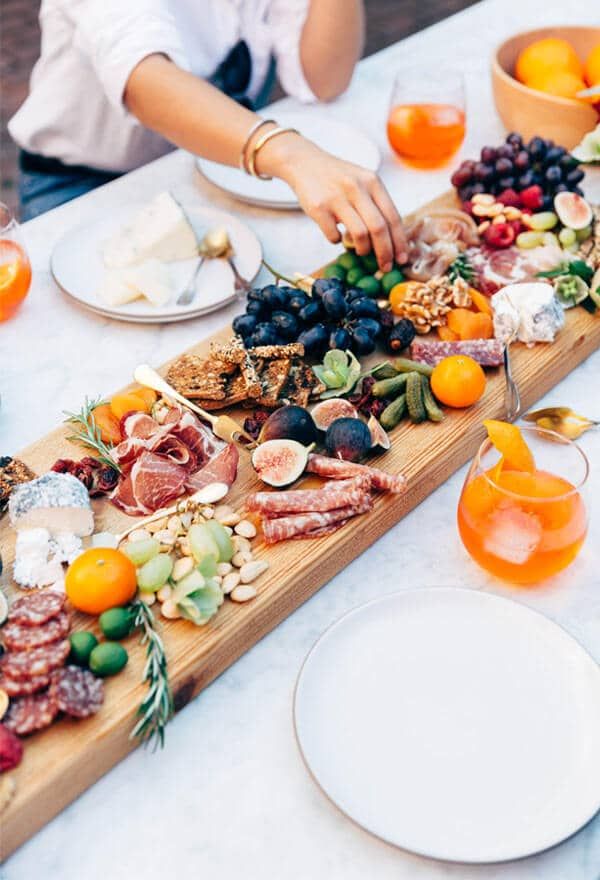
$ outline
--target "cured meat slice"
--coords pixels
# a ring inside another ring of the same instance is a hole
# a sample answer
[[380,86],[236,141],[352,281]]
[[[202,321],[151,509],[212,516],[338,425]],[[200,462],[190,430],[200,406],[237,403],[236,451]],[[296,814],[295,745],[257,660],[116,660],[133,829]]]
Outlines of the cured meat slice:
[[18,735],[23,736],[45,728],[51,724],[58,712],[57,701],[50,691],[46,691],[29,696],[19,697],[11,701],[7,712],[2,721],[9,730]]
[[4,690],[10,698],[21,696],[30,695],[46,688],[50,683],[50,677],[46,675],[33,676],[26,679],[12,679],[4,674],[0,676],[0,689]]
[[7,623],[0,631],[0,636],[6,648],[11,651],[26,651],[63,638],[69,633],[70,621],[68,612],[63,610],[56,616],[45,623],[38,626],[26,626],[11,622]]
[[350,517],[349,517],[333,524],[321,527],[302,534],[293,535],[292,540],[298,540],[309,539],[319,537],[325,537],[335,532],[345,525],[349,521]]
[[55,590],[44,590],[19,598],[12,604],[8,616],[8,621],[23,626],[36,627],[56,616],[62,611],[66,600],[66,595]]
[[257,511],[269,517],[298,512],[307,512],[328,511],[338,508],[360,504],[364,499],[365,494],[370,488],[371,483],[369,475],[361,474],[351,480],[347,481],[340,481],[343,485],[332,486],[325,492],[321,489],[296,490],[277,492],[259,492],[251,494],[246,501],[246,506],[249,511]]
[[148,452],[143,452],[133,465],[130,474],[120,482],[112,498],[113,502],[125,512],[131,515],[152,513],[183,494],[187,476],[186,469],[158,455]]
[[351,478],[358,475],[365,474],[369,476],[372,488],[381,491],[387,491],[398,494],[403,493],[406,489],[407,480],[404,475],[392,475],[372,467],[316,454],[309,454],[306,471],[325,477],[336,479]]
[[227,483],[230,487],[236,479],[239,460],[239,452],[236,444],[227,444],[221,451],[197,472],[186,477],[186,489],[190,491],[197,491],[205,486],[215,482]]
[[102,680],[96,677],[88,670],[70,665],[53,673],[50,692],[55,699],[58,710],[76,718],[85,718],[98,712],[102,705],[104,698],[104,685]]
[[186,410],[180,416],[177,422],[172,428],[172,433],[183,441],[196,457],[197,461],[201,465],[214,458],[226,445],[224,441],[216,437],[212,430],[203,424],[190,412]]
[[452,355],[467,355],[483,366],[493,367],[500,366],[503,362],[504,344],[498,339],[488,339],[461,341],[444,341],[415,339],[411,345],[410,352],[413,360],[435,366],[445,358]]
[[466,253],[470,263],[477,274],[473,282],[475,287],[490,296],[506,285],[519,282],[537,280],[537,273],[554,267],[570,257],[562,249],[553,245],[544,246],[525,251],[514,246],[502,250],[483,245],[479,247],[468,249]]
[[319,512],[302,513],[291,516],[263,520],[262,527],[265,540],[268,545],[300,535],[318,532],[325,528],[348,518],[365,513],[372,508],[372,498],[366,494],[362,502],[354,506],[348,506],[334,510]]
[[25,651],[6,653],[0,660],[0,672],[14,679],[27,679],[34,676],[45,675],[53,670],[62,666],[70,651],[70,641],[66,639]]

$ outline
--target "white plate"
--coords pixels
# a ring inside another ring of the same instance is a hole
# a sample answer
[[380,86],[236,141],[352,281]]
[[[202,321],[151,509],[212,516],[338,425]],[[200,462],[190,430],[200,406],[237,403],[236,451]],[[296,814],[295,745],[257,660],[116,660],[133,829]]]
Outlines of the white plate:
[[582,647],[566,632],[545,617],[513,601],[480,592],[446,587],[398,592],[353,610],[327,630],[308,654],[297,682],[294,713],[297,736],[306,765],[327,796],[353,821],[392,844],[432,858],[473,863],[495,862],[523,857],[553,846],[581,828],[600,809],[600,669]]
[[[170,302],[159,309],[144,298],[117,308],[105,306],[97,294],[105,272],[101,251],[103,243],[132,217],[141,205],[129,204],[92,223],[71,229],[56,245],[51,257],[51,271],[56,282],[65,293],[89,310],[114,319],[145,323],[166,323],[198,317],[223,307],[235,300],[233,272],[225,260],[206,260],[198,275],[196,297],[189,306],[175,306],[176,292]],[[199,238],[211,227],[224,226],[228,231],[235,253],[234,259],[241,276],[252,282],[260,270],[262,251],[259,240],[250,228],[230,214],[207,207],[190,207],[183,205],[184,209]],[[182,291],[193,274],[196,260],[186,260],[168,264],[177,291]]]
[[[277,122],[282,125],[295,128],[308,138],[333,155],[374,171],[378,169],[381,159],[380,153],[376,143],[359,129],[351,125],[333,120],[319,112],[306,110],[297,112],[285,112],[277,114]],[[299,205],[296,195],[288,185],[280,180],[263,181],[249,176],[240,170],[197,157],[196,162],[202,174],[215,185],[243,201],[274,208],[297,209]]]

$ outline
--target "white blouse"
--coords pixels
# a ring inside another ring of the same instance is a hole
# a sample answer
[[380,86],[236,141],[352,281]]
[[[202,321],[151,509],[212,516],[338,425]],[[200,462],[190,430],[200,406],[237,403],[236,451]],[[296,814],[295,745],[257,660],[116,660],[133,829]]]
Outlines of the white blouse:
[[[106,171],[127,171],[157,158],[173,148],[163,137],[143,127],[126,109],[122,99],[127,80],[138,63],[149,54],[164,53],[178,65],[200,77],[210,77],[240,38],[247,42],[252,59],[252,76],[247,95],[253,99],[262,88],[273,55],[281,85],[290,95],[307,102],[315,99],[303,73],[299,53],[300,36],[308,11],[309,0],[42,0],[40,15],[42,31],[41,56],[33,69],[28,97],[9,123],[9,132],[18,145],[32,153],[62,160],[67,164],[86,165]],[[203,112],[199,106],[189,111]]]

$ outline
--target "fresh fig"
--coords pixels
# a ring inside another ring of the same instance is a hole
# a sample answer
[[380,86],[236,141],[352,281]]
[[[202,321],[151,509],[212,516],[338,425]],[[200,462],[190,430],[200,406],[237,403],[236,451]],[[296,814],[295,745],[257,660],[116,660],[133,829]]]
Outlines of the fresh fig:
[[252,453],[252,464],[259,478],[268,485],[275,487],[281,487],[289,485],[299,478],[306,468],[309,449],[295,440],[281,439],[270,439],[259,445]]
[[371,435],[372,447],[376,447],[385,450],[389,450],[391,445],[390,438],[380,423],[374,415],[370,415],[367,425]]
[[328,427],[325,437],[325,444],[327,451],[330,456],[348,461],[357,462],[364,458],[370,450],[372,443],[371,433],[366,424],[361,419],[343,417],[335,420]]
[[335,420],[342,417],[353,418],[358,418],[358,412],[354,406],[347,400],[342,398],[331,398],[320,402],[312,409],[312,416],[314,423],[319,431],[325,432],[331,423]]
[[593,212],[589,203],[581,196],[576,193],[568,192],[559,192],[554,199],[554,208],[557,215],[563,225],[576,231],[581,230],[588,226],[593,221]]
[[303,445],[309,445],[317,441],[317,430],[311,413],[303,407],[291,404],[282,407],[271,414],[263,425],[258,439],[260,443],[274,439],[294,440]]

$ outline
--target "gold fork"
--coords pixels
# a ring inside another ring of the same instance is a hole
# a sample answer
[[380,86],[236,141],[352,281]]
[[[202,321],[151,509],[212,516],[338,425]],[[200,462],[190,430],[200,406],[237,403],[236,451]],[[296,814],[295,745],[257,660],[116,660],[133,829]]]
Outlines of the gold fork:
[[227,442],[233,442],[245,449],[250,449],[256,447],[256,442],[232,417],[225,415],[216,415],[205,410],[190,401],[178,392],[155,370],[146,363],[137,367],[134,372],[134,379],[138,384],[152,389],[178,402],[198,415],[205,421],[209,423],[215,435]]

